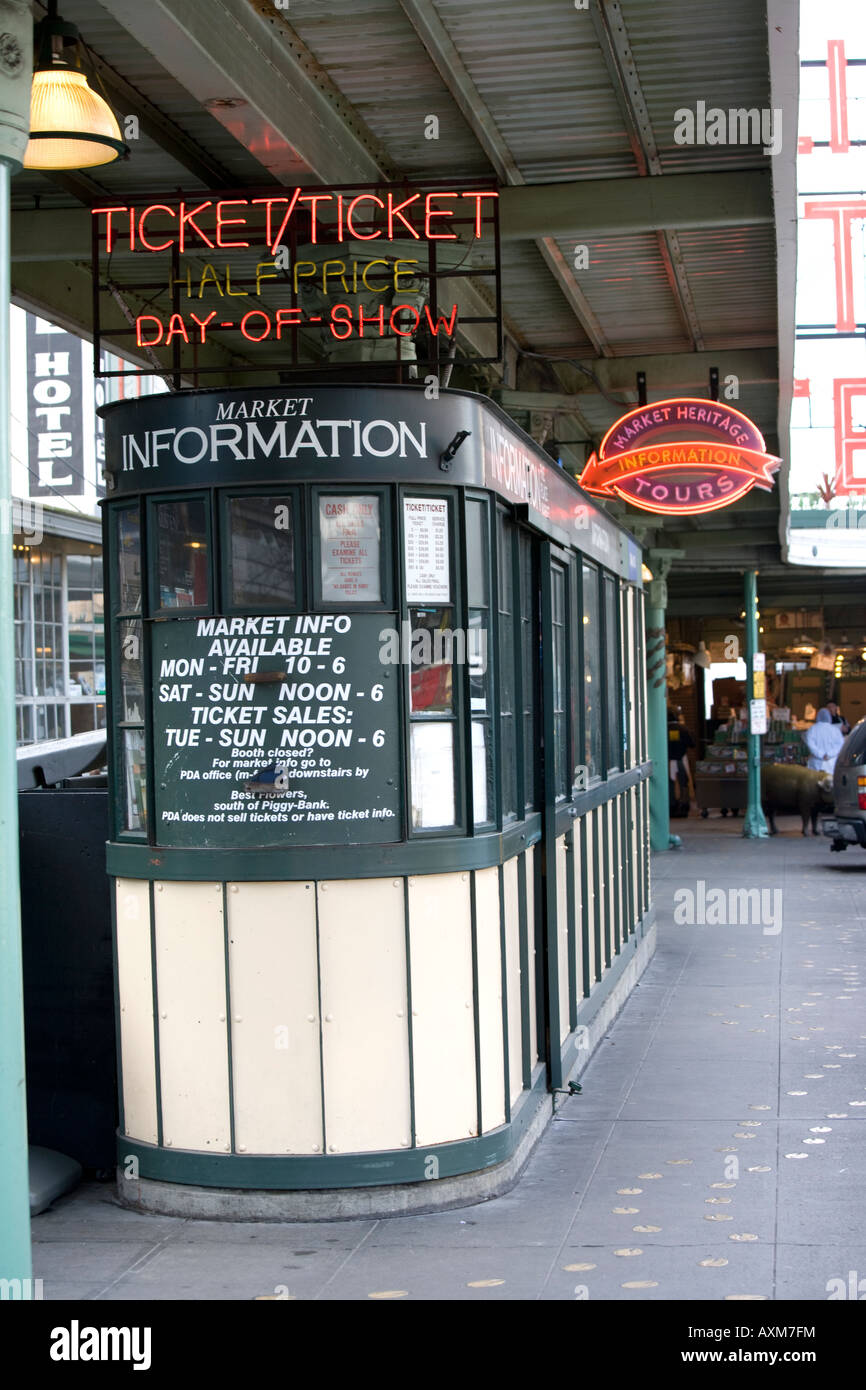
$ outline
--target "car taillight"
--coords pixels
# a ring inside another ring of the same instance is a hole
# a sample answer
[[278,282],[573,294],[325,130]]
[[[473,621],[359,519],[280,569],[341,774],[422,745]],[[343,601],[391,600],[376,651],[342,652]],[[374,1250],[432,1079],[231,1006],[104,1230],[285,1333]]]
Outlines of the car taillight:
[[866,791],[858,791],[858,805],[859,809],[866,810]]

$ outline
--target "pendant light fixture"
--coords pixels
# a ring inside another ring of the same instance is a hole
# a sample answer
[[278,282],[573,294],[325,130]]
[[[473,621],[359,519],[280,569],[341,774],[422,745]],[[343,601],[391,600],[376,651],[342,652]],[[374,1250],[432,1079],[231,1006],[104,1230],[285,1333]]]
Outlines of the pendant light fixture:
[[47,15],[36,26],[34,41],[35,63],[31,93],[30,137],[23,160],[24,168],[40,170],[66,170],[81,169],[110,163],[129,150],[122,140],[117,120],[106,100],[92,89],[80,65],[81,40],[76,27],[58,18],[56,0],[49,0]]

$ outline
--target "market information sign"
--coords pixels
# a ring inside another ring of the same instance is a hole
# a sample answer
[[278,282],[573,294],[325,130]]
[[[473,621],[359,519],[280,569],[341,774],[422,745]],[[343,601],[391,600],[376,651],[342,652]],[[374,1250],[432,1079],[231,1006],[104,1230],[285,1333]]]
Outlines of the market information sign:
[[448,501],[431,498],[405,498],[403,503],[404,519],[405,577],[407,603],[448,603],[450,599],[448,523]]
[[155,810],[157,843],[171,846],[233,847],[391,842],[401,837],[397,668],[379,662],[381,614],[295,614],[280,616],[171,620],[153,625]]

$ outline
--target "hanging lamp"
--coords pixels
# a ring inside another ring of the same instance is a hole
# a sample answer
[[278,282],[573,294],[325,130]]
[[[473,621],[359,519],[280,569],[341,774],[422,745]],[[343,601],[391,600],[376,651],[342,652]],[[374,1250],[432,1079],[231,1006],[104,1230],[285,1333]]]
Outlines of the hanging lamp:
[[77,27],[58,18],[56,0],[49,0],[47,15],[36,26],[34,40],[35,62],[31,93],[30,138],[22,161],[25,168],[39,170],[76,170],[106,164],[129,152],[122,140],[118,122],[106,100],[92,89],[80,65],[81,40]]

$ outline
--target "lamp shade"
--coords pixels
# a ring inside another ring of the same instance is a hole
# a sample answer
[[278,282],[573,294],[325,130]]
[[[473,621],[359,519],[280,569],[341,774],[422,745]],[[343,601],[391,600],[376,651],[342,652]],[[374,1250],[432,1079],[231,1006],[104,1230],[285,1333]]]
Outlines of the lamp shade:
[[50,170],[79,169],[109,163],[126,151],[117,121],[105,100],[91,89],[84,73],[65,67],[58,67],[36,70],[33,75],[31,97],[30,136],[23,162],[25,168]]

